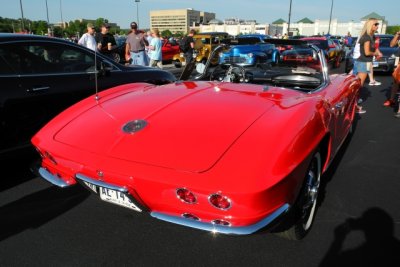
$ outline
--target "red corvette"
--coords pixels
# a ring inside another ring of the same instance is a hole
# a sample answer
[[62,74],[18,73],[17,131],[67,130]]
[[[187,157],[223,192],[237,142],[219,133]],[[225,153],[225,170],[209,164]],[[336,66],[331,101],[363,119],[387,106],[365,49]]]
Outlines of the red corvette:
[[308,61],[293,61],[253,66],[249,68],[233,65],[227,65],[215,68],[196,68],[201,74],[194,80],[159,86],[144,83],[127,84],[103,91],[74,105],[56,117],[33,137],[32,141],[43,159],[39,171],[42,177],[60,187],[68,187],[79,183],[99,195],[99,199],[129,208],[138,212],[148,212],[153,217],[170,222],[217,233],[232,234],[250,234],[264,227],[289,239],[302,239],[310,229],[316,212],[318,192],[322,176],[352,129],[360,82],[354,75],[328,75],[325,58],[322,52],[302,41],[294,40],[283,40],[300,49],[310,49],[321,64],[316,67],[315,60],[307,67]]

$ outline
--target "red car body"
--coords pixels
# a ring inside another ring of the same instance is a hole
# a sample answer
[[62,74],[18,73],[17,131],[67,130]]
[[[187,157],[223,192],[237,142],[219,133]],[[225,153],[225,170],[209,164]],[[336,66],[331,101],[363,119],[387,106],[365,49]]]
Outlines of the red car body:
[[355,76],[343,75],[333,75],[323,87],[311,93],[271,86],[267,88],[262,85],[209,81],[186,81],[162,86],[140,83],[123,85],[101,92],[74,105],[55,118],[32,138],[32,142],[42,156],[41,177],[63,188],[79,182],[101,195],[102,199],[126,206],[138,211],[147,211],[154,217],[171,222],[209,231],[232,234],[250,234],[265,226],[269,227],[290,212],[304,190],[305,177],[318,179],[330,164],[352,127],[360,82]]
[[179,45],[176,43],[172,43],[167,39],[162,39],[162,60],[165,61],[172,61],[174,55],[180,52]]
[[314,44],[318,47],[323,50],[326,58],[326,61],[332,65],[332,67],[336,68],[340,66],[340,62],[342,61],[342,54],[338,46],[332,40],[325,37],[307,37],[299,39],[309,42],[310,44]]

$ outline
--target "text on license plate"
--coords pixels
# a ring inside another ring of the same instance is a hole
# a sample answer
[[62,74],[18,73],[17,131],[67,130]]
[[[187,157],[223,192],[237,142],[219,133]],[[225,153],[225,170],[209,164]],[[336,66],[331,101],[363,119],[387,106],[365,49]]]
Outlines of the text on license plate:
[[119,205],[141,212],[142,210],[134,204],[131,200],[125,193],[115,190],[107,188],[99,187],[99,192],[100,198],[104,201],[111,202],[111,203]]

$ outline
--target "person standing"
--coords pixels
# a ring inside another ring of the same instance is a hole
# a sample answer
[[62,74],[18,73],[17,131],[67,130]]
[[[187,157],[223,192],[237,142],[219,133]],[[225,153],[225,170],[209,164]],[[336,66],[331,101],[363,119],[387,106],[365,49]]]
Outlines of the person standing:
[[87,26],[87,33],[83,34],[80,39],[79,38],[78,44],[86,47],[94,51],[98,50],[97,49],[97,45],[96,40],[94,36],[95,32],[95,28],[93,24],[92,23],[88,23]]
[[[149,43],[150,46],[151,42],[152,38],[153,40],[153,35],[151,31],[150,30],[146,32],[145,38],[146,38],[148,43]],[[149,63],[151,58],[150,55],[152,51],[149,49],[148,45],[145,49],[147,57],[148,57],[148,61]]]
[[[357,75],[357,76],[361,81],[361,86],[362,88],[370,70],[372,67],[372,61],[374,56],[379,57],[383,56],[379,49],[375,48],[374,34],[378,28],[379,24],[376,18],[371,18],[366,21],[357,41],[359,43],[360,51],[360,56],[356,59],[354,63],[353,74]],[[361,114],[367,112],[359,105],[357,105],[357,113]]]
[[136,22],[132,22],[130,25],[131,29],[131,31],[128,35],[126,40],[125,55],[127,61],[131,60],[131,64],[133,65],[137,65],[148,66],[148,62],[147,57],[145,50],[146,46],[150,45],[149,44],[143,33],[138,30],[138,26]]
[[[389,98],[385,101],[383,105],[386,107],[390,107],[394,105],[395,103],[395,98],[396,94],[400,89],[400,85],[393,81]],[[395,64],[394,68],[396,68],[397,64],[399,64],[400,50],[400,31],[395,34],[390,43],[390,47],[392,47],[399,46],[395,55],[396,57]],[[396,117],[400,118],[400,109],[396,115]]]
[[[368,75],[369,79],[369,85],[372,86],[378,86],[382,83],[374,79],[374,71],[373,66],[372,66]],[[379,44],[380,40],[379,38],[375,38],[375,48],[378,49],[379,49]],[[377,60],[380,58],[374,56],[373,59]]]
[[180,45],[180,46],[185,58],[186,64],[190,63],[193,59],[194,45],[194,41],[193,37],[195,33],[195,29],[191,29],[188,35],[181,40],[181,42],[184,44]]
[[162,63],[162,42],[160,37],[159,30],[155,28],[151,30],[151,32],[152,38],[149,47],[149,51],[150,51],[149,55],[150,59],[150,67],[157,67],[161,69],[163,68]]
[[103,23],[101,29],[101,33],[96,35],[96,39],[98,46],[98,50],[103,54],[112,58],[112,50],[116,48],[116,41],[114,37],[110,32],[109,34],[110,26],[108,23]]

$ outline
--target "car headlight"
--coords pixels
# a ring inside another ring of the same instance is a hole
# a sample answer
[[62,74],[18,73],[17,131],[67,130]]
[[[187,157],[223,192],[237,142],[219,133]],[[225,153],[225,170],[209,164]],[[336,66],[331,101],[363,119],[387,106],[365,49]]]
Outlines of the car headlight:
[[247,53],[248,57],[252,58],[253,57],[253,53],[248,53],[248,55]]

